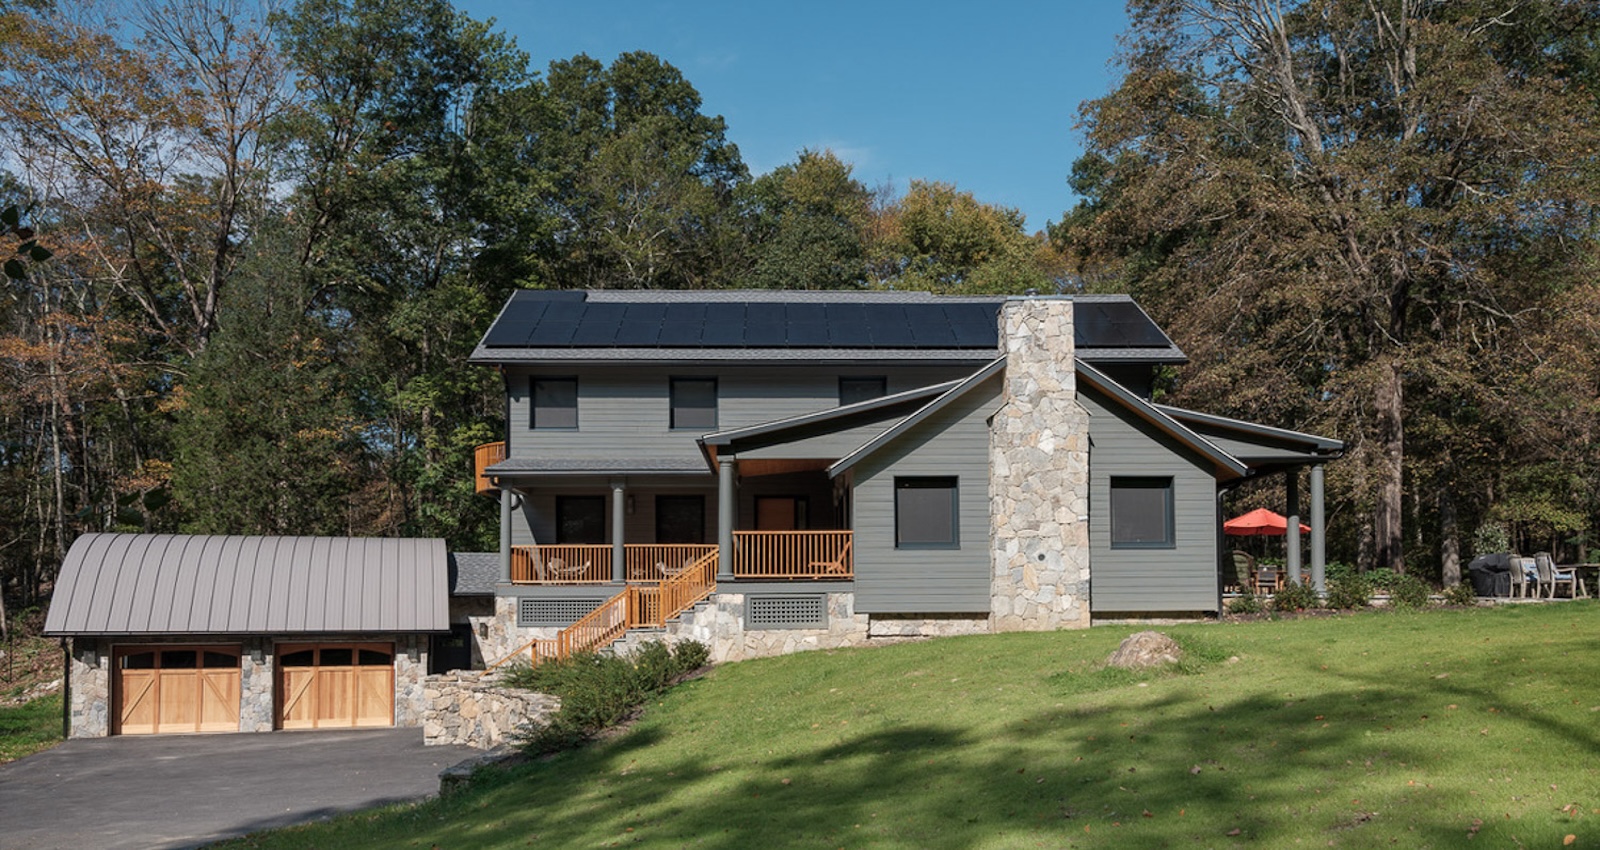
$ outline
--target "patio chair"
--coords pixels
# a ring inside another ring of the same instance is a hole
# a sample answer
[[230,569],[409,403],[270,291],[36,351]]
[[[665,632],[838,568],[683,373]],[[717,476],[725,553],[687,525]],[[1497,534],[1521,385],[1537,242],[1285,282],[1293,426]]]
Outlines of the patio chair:
[[557,580],[570,580],[583,575],[591,568],[591,562],[567,564],[563,558],[555,557],[548,560],[549,570]]
[[837,558],[831,561],[821,561],[811,562],[807,568],[814,573],[820,572],[826,574],[841,575],[846,572],[845,564],[849,557],[853,540],[845,543]]
[[1260,567],[1253,572],[1253,592],[1258,595],[1265,593],[1274,593],[1281,587],[1281,573],[1277,567]]
[[1244,584],[1240,576],[1252,576],[1255,569],[1255,560],[1253,556],[1246,552],[1234,549],[1223,563],[1223,592],[1239,592]]
[[1565,585],[1571,598],[1578,598],[1578,586],[1575,569],[1564,570],[1557,569],[1549,552],[1540,552],[1535,554],[1534,558],[1541,588],[1548,594],[1548,598],[1554,598],[1559,587]]
[[1535,559],[1526,558],[1513,554],[1510,559],[1510,567],[1509,571],[1511,586],[1511,597],[1516,598],[1530,598],[1530,585],[1533,594],[1538,595],[1538,585]]

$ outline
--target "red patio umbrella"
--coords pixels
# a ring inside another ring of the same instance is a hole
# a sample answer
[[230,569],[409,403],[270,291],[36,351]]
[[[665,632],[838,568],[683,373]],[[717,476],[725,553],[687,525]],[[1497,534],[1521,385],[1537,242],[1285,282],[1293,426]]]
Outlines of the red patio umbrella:
[[[1287,529],[1287,518],[1277,513],[1264,508],[1254,510],[1243,515],[1226,521],[1223,526],[1225,534],[1233,536],[1285,536]],[[1300,529],[1302,533],[1310,533],[1310,527],[1301,522]]]

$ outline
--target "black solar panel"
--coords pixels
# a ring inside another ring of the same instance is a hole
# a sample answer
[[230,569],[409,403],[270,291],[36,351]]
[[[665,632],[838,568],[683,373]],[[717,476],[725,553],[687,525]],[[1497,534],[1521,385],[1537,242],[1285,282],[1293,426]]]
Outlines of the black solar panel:
[[[852,301],[745,301],[660,302],[588,301],[585,292],[524,290],[514,293],[483,340],[486,347],[732,347],[777,348],[781,347],[995,349],[999,343],[997,322],[1000,300],[945,303],[923,303]],[[1131,301],[1075,303],[1075,342],[1081,348],[1170,347],[1168,337]]]
[[660,327],[656,345],[674,347],[691,347],[700,344],[704,326],[701,320],[693,322],[682,322],[668,321],[663,323]]
[[787,326],[785,335],[786,343],[789,347],[826,347],[830,344],[829,327],[825,321],[806,321],[802,322],[792,322]]
[[1132,301],[1075,305],[1075,345],[1084,348],[1164,347],[1172,344],[1160,329]]

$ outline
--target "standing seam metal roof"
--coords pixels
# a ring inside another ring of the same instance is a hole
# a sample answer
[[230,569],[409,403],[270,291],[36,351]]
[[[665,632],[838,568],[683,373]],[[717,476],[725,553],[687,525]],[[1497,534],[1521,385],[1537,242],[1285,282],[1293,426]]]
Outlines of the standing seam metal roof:
[[445,631],[449,629],[447,606],[448,555],[442,539],[112,534],[86,534],[76,540],[63,561],[46,624],[46,634],[251,634]]

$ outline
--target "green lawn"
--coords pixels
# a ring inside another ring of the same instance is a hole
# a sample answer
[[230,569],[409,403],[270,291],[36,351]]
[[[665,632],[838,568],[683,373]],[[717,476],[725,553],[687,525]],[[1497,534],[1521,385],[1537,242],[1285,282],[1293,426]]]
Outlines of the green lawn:
[[1324,619],[1163,627],[1199,657],[1186,673],[1138,677],[1100,670],[1100,663],[1132,627],[948,639],[859,651],[816,652],[725,666],[658,699],[634,729],[605,743],[497,774],[449,800],[354,816],[326,824],[253,836],[236,847],[476,847],[929,848],[1194,847],[1551,847],[1600,845],[1600,603],[1579,603],[1410,614],[1377,612]]
[[62,740],[62,697],[57,693],[19,705],[0,707],[0,763],[12,761],[53,746]]

